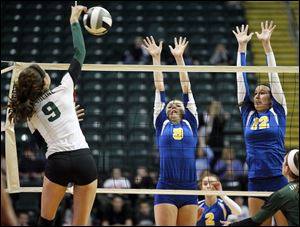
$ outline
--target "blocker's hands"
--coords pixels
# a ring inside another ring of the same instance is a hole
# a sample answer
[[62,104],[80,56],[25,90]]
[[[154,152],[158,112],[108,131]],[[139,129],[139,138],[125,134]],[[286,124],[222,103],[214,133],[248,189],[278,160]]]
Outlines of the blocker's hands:
[[236,31],[233,30],[232,32],[233,32],[236,38],[238,43],[241,44],[247,44],[251,39],[253,34],[254,34],[253,32],[248,35],[247,32],[248,34],[248,25],[244,26],[244,25],[243,23],[240,30],[238,26],[236,26]]
[[189,43],[186,39],[186,37],[182,38],[181,36],[179,39],[179,40],[178,42],[176,37],[175,36],[174,41],[175,47],[173,48],[170,44],[169,47],[172,54],[175,58],[178,57],[182,57],[186,47],[187,47],[188,43]]
[[153,37],[154,36],[150,36],[150,37],[151,38],[147,37],[143,40],[144,44],[141,46],[146,50],[147,50],[149,54],[153,57],[157,57],[161,55],[163,41],[161,41],[160,40],[159,45],[157,45]]
[[269,25],[268,21],[265,21],[265,23],[263,22],[261,22],[261,33],[255,32],[256,35],[259,40],[263,42],[268,42],[270,41],[273,30],[276,28],[276,25],[273,26],[273,21],[271,21]]

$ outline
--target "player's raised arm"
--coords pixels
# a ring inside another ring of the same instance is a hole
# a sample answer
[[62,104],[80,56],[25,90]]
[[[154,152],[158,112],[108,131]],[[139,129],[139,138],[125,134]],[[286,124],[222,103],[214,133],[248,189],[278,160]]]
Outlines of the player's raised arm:
[[[156,129],[161,128],[166,116],[165,114],[162,114],[165,107],[166,98],[165,95],[165,90],[163,78],[163,75],[161,71],[154,71],[153,75],[154,77],[155,92],[154,111],[153,115],[154,117],[153,124]],[[151,37],[147,37],[143,40],[144,42],[143,48],[148,51],[148,53],[152,56],[153,64],[154,65],[160,65],[161,63],[161,56],[162,46],[163,42],[161,41],[160,40],[159,45],[157,45],[152,35]]]
[[[181,37],[177,40],[176,36],[174,39],[174,49],[170,44],[169,47],[171,52],[174,57],[177,64],[177,65],[181,65],[184,66],[185,64],[183,56],[185,50],[189,42],[186,39],[186,37],[183,38]],[[191,92],[191,86],[189,78],[187,72],[181,72],[179,73],[180,77],[180,81],[183,93],[186,94]]]
[[[275,56],[272,49],[271,44],[271,37],[272,33],[276,27],[276,25],[273,25],[273,21],[272,20],[269,24],[267,20],[266,22],[261,22],[261,33],[255,32],[257,37],[262,43],[263,48],[266,55],[266,58],[268,66],[276,66],[276,63]],[[269,72],[268,74],[271,91],[274,98],[279,104],[281,104],[285,111],[285,114],[287,114],[287,109],[286,100],[280,81],[279,77],[277,72]]]
[[84,40],[80,25],[78,20],[82,12],[86,12],[87,8],[84,6],[79,5],[77,6],[71,6],[71,11],[70,22],[72,35],[74,50],[74,54],[73,59],[69,67],[68,72],[69,72],[75,87],[78,78],[81,72],[81,67],[84,61],[86,53],[85,43]]
[[[152,57],[153,63],[153,65],[161,65],[161,54],[163,41],[161,41],[160,40],[159,45],[157,45],[152,35],[151,37],[147,37],[143,40],[144,42],[143,48],[145,48]],[[161,71],[155,71],[154,74],[154,81],[155,89],[159,91],[163,91],[165,90],[164,86],[163,75]]]
[[87,10],[88,9],[84,6],[79,5],[77,6],[72,7],[72,9],[70,18],[70,22],[71,26],[72,34],[74,49],[74,59],[75,57],[82,66],[85,56],[86,52],[84,40],[79,22],[78,20],[80,16],[83,11],[86,12]]
[[[246,59],[247,45],[250,40],[251,40],[253,33],[247,34],[248,32],[248,25],[244,26],[243,24],[240,29],[237,25],[236,27],[236,31],[232,31],[237,39],[238,45],[237,62],[237,66],[246,66]],[[245,102],[248,98],[250,101],[250,98],[248,84],[246,76],[246,73],[237,72],[237,91],[238,103]]]

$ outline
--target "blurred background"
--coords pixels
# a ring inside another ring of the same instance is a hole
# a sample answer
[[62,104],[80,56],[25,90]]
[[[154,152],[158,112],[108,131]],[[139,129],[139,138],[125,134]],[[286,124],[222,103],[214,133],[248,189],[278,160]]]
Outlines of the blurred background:
[[[242,24],[248,24],[250,32],[260,31],[260,21],[273,20],[277,27],[272,36],[272,45],[278,66],[299,66],[299,1],[268,1],[264,2],[238,1],[77,1],[88,7],[99,5],[110,11],[113,22],[111,29],[105,36],[91,36],[82,26],[87,52],[85,63],[96,64],[152,64],[152,60],[141,47],[143,38],[152,35],[155,39],[165,41],[162,56],[163,64],[175,65],[168,47],[173,41],[174,37],[185,36],[190,42],[185,54],[186,65],[236,65],[237,43],[232,31]],[[154,188],[159,172],[159,154],[155,144],[155,132],[153,126],[153,114],[154,90],[152,73],[124,72],[82,72],[76,88],[76,103],[85,108],[85,116],[81,126],[98,165],[99,177],[99,187],[116,187],[118,178],[121,188]],[[235,73],[189,73],[200,121],[205,114],[212,114],[217,118],[212,130],[205,135],[207,143],[213,149],[214,159],[204,152],[201,147],[195,151],[198,172],[208,168],[222,176],[225,190],[248,190],[244,184],[247,174],[246,157],[241,116],[237,106]],[[1,70],[15,61],[53,63],[69,63],[73,55],[73,47],[69,21],[71,1],[1,1]],[[152,197],[143,195],[115,197],[108,195],[97,195],[91,219],[92,225],[104,225],[111,215],[106,213],[104,207],[123,207],[126,224],[141,225],[152,221]],[[15,127],[18,152],[20,177],[21,186],[41,186],[45,159],[44,150],[38,149],[25,124],[18,123]],[[299,147],[299,74],[280,73],[280,77],[287,100],[288,108],[288,118],[285,145],[287,150]],[[23,222],[32,225],[39,213],[39,193],[13,194],[14,206]],[[248,48],[247,65],[266,66],[266,60],[261,44],[254,35]],[[181,97],[181,89],[177,73],[164,73],[166,89],[168,100]],[[71,214],[71,196],[67,196],[58,214],[57,224],[69,225]],[[11,76],[11,72],[1,76],[1,107],[7,106]],[[229,174],[220,172],[216,164],[219,160],[228,159],[228,152],[230,159],[238,162],[236,171]],[[252,74],[247,73],[252,94],[257,84],[267,82],[267,75],[263,73]],[[2,173],[5,177],[5,135],[1,132],[1,165]],[[53,80],[53,86],[57,86],[65,71],[47,71]],[[5,123],[7,110],[1,110],[1,124]],[[206,122],[202,121],[202,126],[206,127]],[[147,222],[141,217],[149,217]],[[209,158],[213,160],[207,165]]]

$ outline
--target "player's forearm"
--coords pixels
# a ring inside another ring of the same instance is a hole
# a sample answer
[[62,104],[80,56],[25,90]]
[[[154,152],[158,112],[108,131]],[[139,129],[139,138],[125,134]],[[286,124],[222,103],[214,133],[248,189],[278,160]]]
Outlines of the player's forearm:
[[246,53],[247,51],[247,44],[243,43],[239,43],[238,48],[238,52],[242,52]]
[[75,23],[71,23],[71,28],[73,41],[74,51],[74,58],[82,65],[84,61],[86,53],[85,44],[83,36],[80,25],[78,22],[73,22]]
[[[188,74],[186,71],[182,71],[184,72],[179,72],[180,80],[181,85],[183,93],[187,93],[191,92],[191,86]],[[185,64],[183,56],[179,56],[181,57],[175,57],[175,58],[177,65],[179,65],[184,66]]]
[[[249,96],[249,92],[247,80],[246,75],[246,73],[242,72],[237,72],[236,78],[237,80],[237,93],[238,103],[239,103],[243,102],[246,96]],[[246,66],[246,53],[245,51],[243,52],[238,52],[237,55],[237,66]]]
[[[281,84],[279,76],[277,72],[269,72],[268,75],[270,85],[273,97],[274,97],[276,101],[282,105],[285,110],[285,111],[287,115],[287,108],[285,95],[283,90]],[[274,54],[270,48],[271,52],[267,53],[266,52],[266,57],[268,66],[274,67],[276,66],[276,62]]]
[[230,209],[232,214],[236,215],[240,215],[242,211],[241,210],[240,206],[235,202],[227,196],[221,196],[222,199],[225,203]]
[[263,40],[262,44],[266,55],[267,54],[272,52],[271,42],[269,41],[264,42]]
[[[163,91],[164,89],[163,75],[161,71],[154,71],[153,76],[154,74],[154,84],[156,89],[160,91]],[[153,60],[153,65],[161,65],[161,57],[159,56],[157,56],[152,58]]]

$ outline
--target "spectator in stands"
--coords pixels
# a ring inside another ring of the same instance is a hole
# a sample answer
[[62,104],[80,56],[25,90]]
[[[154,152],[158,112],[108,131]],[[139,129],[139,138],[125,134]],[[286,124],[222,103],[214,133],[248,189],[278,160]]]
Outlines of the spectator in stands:
[[[154,126],[156,130],[156,141],[160,154],[160,174],[157,186],[157,189],[177,189],[196,190],[197,186],[197,182],[195,162],[195,152],[197,140],[197,133],[198,123],[197,108],[193,96],[189,79],[187,72],[180,72],[179,74],[183,97],[184,102],[177,100],[173,100],[166,104],[166,98],[164,81],[162,72],[156,71],[154,74],[155,96],[154,111]],[[154,209],[156,225],[195,225],[197,212],[197,196],[159,195],[155,195],[154,202]],[[144,39],[145,48],[152,57],[154,65],[161,65],[162,40],[158,46],[152,36]],[[174,38],[175,47],[169,46],[171,52],[176,61],[177,65],[185,65],[183,54],[188,44],[186,38]]]
[[154,185],[154,188],[156,188],[158,180],[158,172],[154,170],[153,170],[149,172],[149,176],[150,176]]
[[137,210],[135,214],[135,225],[138,226],[154,226],[155,224],[154,215],[150,205],[146,200],[143,200],[138,202],[138,206]]
[[220,159],[222,150],[224,146],[224,129],[227,122],[230,117],[230,114],[224,110],[221,101],[212,101],[208,106],[203,112],[199,114],[199,129],[198,136],[199,134],[198,147],[198,153],[204,153],[207,157],[210,163],[212,169],[215,164],[216,160]]
[[[224,149],[223,147],[222,155],[221,159],[217,160],[217,161],[214,167],[214,172],[218,175],[226,189],[227,186],[232,187],[232,186],[236,187],[236,189],[240,188],[242,180],[240,183],[240,181],[244,174],[243,163],[238,159],[236,159],[234,149],[230,147],[225,147]],[[227,190],[229,190],[228,187]]]
[[102,223],[103,226],[113,226],[111,225],[119,226],[123,225],[128,226],[132,226],[133,224],[132,211],[130,207],[126,204],[125,203],[123,198],[119,195],[115,195],[112,199],[111,203],[107,208],[104,213],[104,215]]
[[18,212],[18,219],[20,226],[29,226],[29,217],[28,213],[24,212],[20,212],[19,214]]
[[224,44],[220,43],[221,44],[217,44],[217,46],[216,46],[213,54],[209,60],[209,63],[212,65],[233,65],[233,61],[231,57],[229,52]]
[[74,183],[73,204],[73,209],[74,213],[73,218],[72,225],[87,225],[90,214],[96,194],[98,174],[96,164],[80,127],[75,108],[73,97],[74,88],[81,72],[81,68],[84,61],[86,52],[84,40],[78,19],[83,11],[87,11],[86,7],[79,5],[71,8],[71,15],[69,19],[72,33],[74,49],[74,55],[67,73],[62,77],[61,84],[52,90],[50,90],[51,79],[48,74],[37,64],[32,64],[21,71],[17,80],[14,85],[12,97],[8,105],[10,109],[9,120],[15,123],[19,121],[23,122],[27,122],[31,131],[37,138],[41,142],[47,143],[46,162],[46,166],[42,192],[40,217],[38,225],[43,226],[54,225],[57,210],[65,194],[69,182]]
[[207,157],[206,153],[203,152],[204,149],[198,149],[196,155],[196,166],[197,176],[197,180],[199,180],[199,178],[202,173],[202,172],[207,170],[210,171],[211,169],[210,165],[211,161],[211,159]]
[[143,38],[139,36],[138,36],[134,38],[134,43],[130,45],[128,49],[124,52],[123,61],[124,64],[144,64],[148,63],[149,59],[149,55],[147,51],[144,51],[146,50],[142,48]]
[[[134,177],[132,186],[133,188],[144,189],[151,189],[155,188],[155,186],[153,180],[150,176],[146,167],[144,166],[139,166],[136,171],[136,175]],[[140,195],[131,195],[131,197],[132,205],[135,206],[136,202],[137,199],[146,198],[150,198],[150,195],[138,194]]]
[[122,172],[120,168],[113,168],[112,171],[111,178],[106,179],[103,184],[103,187],[106,188],[120,188],[118,189],[125,188],[131,188],[131,184],[129,180],[125,177],[122,176]]
[[144,166],[139,166],[136,171],[136,176],[134,178],[133,184],[133,188],[146,189],[150,189],[155,188],[154,185],[152,178],[149,175],[147,168]]
[[31,185],[32,186],[41,186],[42,184],[42,179],[44,175],[45,164],[45,160],[43,159],[37,158],[36,153],[30,145],[26,145],[24,149],[23,153],[22,153],[19,165],[19,170],[20,176],[21,186],[27,186]]
[[[253,100],[250,96],[246,73],[237,72],[237,92],[238,102],[242,117],[247,155],[248,173],[248,191],[276,191],[287,185],[287,179],[283,176],[281,171],[285,153],[284,142],[286,126],[287,106],[285,96],[280,81],[279,77],[277,72],[268,73],[269,81],[270,85],[258,85],[255,90]],[[261,22],[261,33],[256,32],[257,37],[262,43],[267,60],[268,66],[276,66],[275,57],[271,45],[271,35],[276,26],[271,22]],[[247,45],[254,33],[248,34],[248,25],[240,27],[236,26],[236,31],[233,31],[238,43],[237,66],[246,66],[246,59]],[[266,198],[260,197],[250,197],[248,200],[250,215],[256,214],[263,205]],[[283,226],[287,224],[286,219],[280,210],[275,215],[277,224]],[[271,217],[265,221],[263,225],[271,226]]]
[[[197,226],[217,226],[221,225],[220,220],[227,220],[227,218],[230,214],[241,215],[241,209],[238,204],[237,204],[231,199],[227,196],[223,196],[221,195],[219,199],[217,195],[205,195],[205,199],[198,202],[199,207],[198,214],[198,219]],[[206,171],[202,173],[199,181],[198,186],[200,190],[215,191],[222,191],[222,185],[219,179],[216,175],[209,172],[210,171]]]

